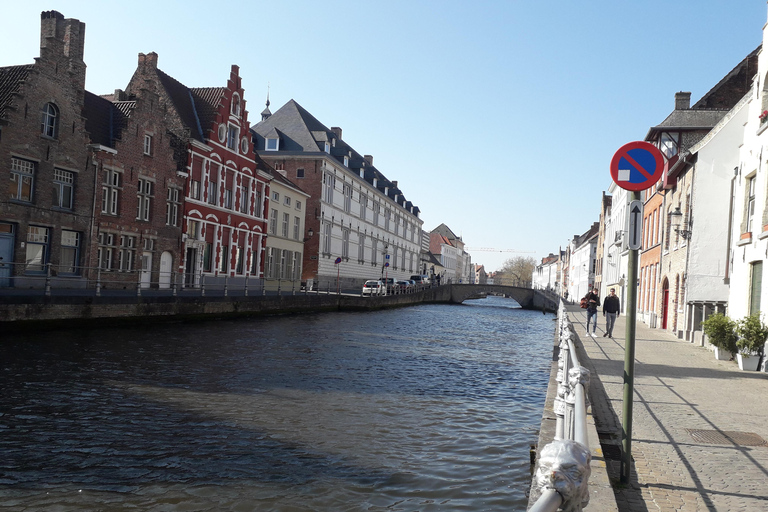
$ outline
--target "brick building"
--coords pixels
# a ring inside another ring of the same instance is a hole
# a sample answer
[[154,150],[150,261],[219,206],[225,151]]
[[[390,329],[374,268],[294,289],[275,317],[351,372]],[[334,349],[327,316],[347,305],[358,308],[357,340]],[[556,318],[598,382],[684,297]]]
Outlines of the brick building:
[[49,269],[58,286],[84,286],[82,267],[90,234],[94,175],[85,150],[88,141],[83,113],[86,65],[83,60],[85,25],[76,19],[67,19],[55,10],[41,13],[40,56],[31,64],[0,68],[0,178],[6,184],[0,197],[0,262],[0,286],[41,287]]
[[269,201],[269,176],[266,164],[255,154],[250,135],[250,125],[238,66],[233,65],[225,87],[189,88],[157,68],[158,56],[155,52],[139,55],[138,67],[125,91],[129,98],[136,96],[151,82],[158,95],[158,112],[162,112],[176,156],[176,171],[184,180],[184,220],[181,252],[173,267],[184,276],[184,286],[199,286],[204,278],[208,284],[223,283],[227,277],[233,285],[247,277],[263,277]]

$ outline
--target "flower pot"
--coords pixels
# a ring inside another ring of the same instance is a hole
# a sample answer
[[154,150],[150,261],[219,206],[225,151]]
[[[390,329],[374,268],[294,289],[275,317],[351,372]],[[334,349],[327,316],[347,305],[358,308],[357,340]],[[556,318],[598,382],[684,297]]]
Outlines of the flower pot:
[[739,353],[737,356],[738,360],[739,368],[746,371],[756,371],[757,369],[760,357],[759,355],[744,355]]
[[729,361],[733,358],[733,353],[727,350],[716,347],[715,347],[714,351],[715,355],[716,360]]

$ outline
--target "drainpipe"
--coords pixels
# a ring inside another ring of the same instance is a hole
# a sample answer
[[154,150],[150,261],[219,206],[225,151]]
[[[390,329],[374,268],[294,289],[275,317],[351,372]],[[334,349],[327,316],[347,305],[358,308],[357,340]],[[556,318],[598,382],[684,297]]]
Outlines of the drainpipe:
[[734,168],[734,174],[731,180],[730,187],[730,199],[727,236],[726,253],[726,261],[724,281],[725,285],[730,283],[730,274],[731,256],[730,258],[732,239],[732,233],[734,210],[734,201],[735,185],[736,179],[739,173],[739,165]]

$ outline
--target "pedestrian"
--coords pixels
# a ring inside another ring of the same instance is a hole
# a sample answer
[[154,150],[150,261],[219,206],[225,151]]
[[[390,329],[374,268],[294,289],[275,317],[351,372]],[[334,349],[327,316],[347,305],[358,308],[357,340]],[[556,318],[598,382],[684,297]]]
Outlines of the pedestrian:
[[620,311],[620,301],[615,292],[615,288],[611,288],[609,296],[604,300],[603,307],[603,313],[606,320],[606,331],[603,336],[608,337],[612,339],[612,333],[616,318],[618,318]]
[[585,296],[587,303],[587,315],[586,330],[588,335],[589,332],[590,319],[594,318],[593,329],[592,333],[594,334],[596,332],[597,322],[597,309],[600,305],[600,300],[597,288],[595,288]]
[[568,290],[565,290],[564,295],[564,299],[567,303],[568,299]]

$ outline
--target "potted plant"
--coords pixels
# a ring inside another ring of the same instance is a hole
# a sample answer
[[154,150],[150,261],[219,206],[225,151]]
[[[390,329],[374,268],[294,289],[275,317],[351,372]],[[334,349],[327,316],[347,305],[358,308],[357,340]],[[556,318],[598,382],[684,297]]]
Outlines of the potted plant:
[[717,360],[731,360],[737,351],[737,344],[738,336],[736,332],[736,322],[727,316],[721,313],[716,313],[702,322],[703,331],[707,336],[709,343],[715,347],[715,355]]
[[758,313],[746,317],[738,321],[737,330],[739,337],[737,344],[739,352],[738,357],[739,365],[740,369],[754,371],[760,367],[763,358],[765,342],[768,338],[768,326],[761,321],[760,314]]

